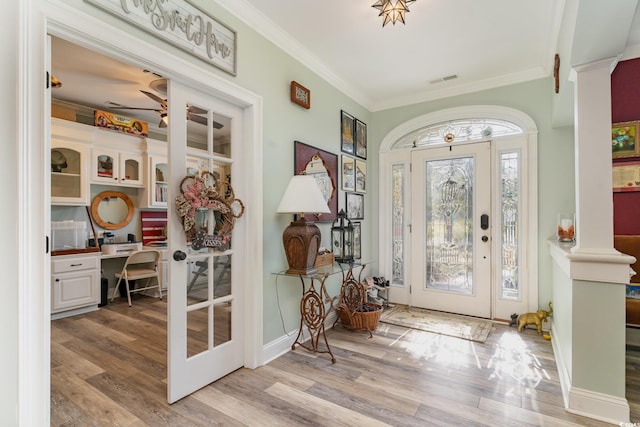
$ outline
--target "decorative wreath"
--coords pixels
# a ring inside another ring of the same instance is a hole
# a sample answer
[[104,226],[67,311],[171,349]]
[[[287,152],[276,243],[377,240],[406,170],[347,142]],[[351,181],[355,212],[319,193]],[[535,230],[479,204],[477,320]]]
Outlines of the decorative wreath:
[[201,172],[200,176],[194,175],[187,175],[180,183],[181,194],[176,198],[176,210],[182,221],[184,230],[188,238],[193,238],[196,233],[195,224],[196,210],[200,208],[213,209],[220,214],[217,218],[216,234],[220,236],[230,235],[236,219],[243,215],[245,207],[241,199],[236,199],[234,191],[230,183],[219,179],[210,171]]

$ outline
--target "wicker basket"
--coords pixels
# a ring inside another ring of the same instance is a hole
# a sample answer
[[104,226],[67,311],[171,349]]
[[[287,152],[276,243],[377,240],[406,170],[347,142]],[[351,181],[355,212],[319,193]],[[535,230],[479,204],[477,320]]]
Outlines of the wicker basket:
[[368,307],[372,307],[376,310],[370,311],[357,311],[349,310],[346,306],[338,307],[338,311],[341,323],[345,328],[356,331],[365,330],[369,332],[371,337],[372,336],[371,332],[377,329],[378,324],[383,308],[381,305],[372,303],[365,303],[364,305]]

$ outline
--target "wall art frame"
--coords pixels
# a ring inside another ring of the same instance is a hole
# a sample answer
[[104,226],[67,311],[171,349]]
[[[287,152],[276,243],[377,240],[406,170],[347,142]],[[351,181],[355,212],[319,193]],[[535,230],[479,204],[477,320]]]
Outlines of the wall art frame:
[[341,151],[348,154],[355,155],[355,117],[343,110],[341,110],[341,119],[340,123],[341,135]]
[[612,152],[612,158],[636,157],[640,156],[640,142],[639,144],[640,125],[640,121],[629,121],[625,122],[613,123],[611,132]]
[[356,190],[355,181],[355,158],[345,155],[341,155],[342,162],[342,166],[341,171],[342,175],[341,179],[343,191],[349,191],[353,192]]
[[346,192],[345,195],[345,202],[347,218],[353,220],[364,219],[364,194]]
[[352,222],[353,228],[354,229],[353,234],[353,238],[354,244],[353,253],[354,259],[362,259],[362,245],[361,222]]
[[291,101],[297,104],[306,109],[310,109],[310,90],[295,81],[291,81],[290,88],[290,95]]
[[356,156],[363,159],[367,159],[367,125],[358,119],[355,119],[355,139],[356,143],[355,148],[355,152]]
[[355,191],[359,193],[366,193],[366,184],[367,168],[367,162],[359,159],[355,159]]
[[337,155],[299,141],[294,141],[294,172],[296,175],[305,174],[314,175],[331,211],[329,214],[305,214],[305,218],[309,221],[318,222],[332,222],[336,219],[338,210],[338,157]]

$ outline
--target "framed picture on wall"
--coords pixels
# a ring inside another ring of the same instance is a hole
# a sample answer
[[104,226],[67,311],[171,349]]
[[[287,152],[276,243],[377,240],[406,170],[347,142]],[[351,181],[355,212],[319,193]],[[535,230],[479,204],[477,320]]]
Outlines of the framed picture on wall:
[[355,191],[361,193],[366,193],[366,185],[367,165],[365,161],[356,158],[355,165]]
[[355,148],[356,152],[356,156],[365,159],[367,158],[367,128],[366,124],[356,118],[355,125],[356,146]]
[[341,151],[350,154],[355,154],[355,145],[354,141],[355,127],[355,118],[351,115],[345,111],[341,110]]
[[356,188],[355,179],[355,158],[346,155],[342,155],[342,190],[354,192]]
[[354,231],[353,233],[354,241],[354,246],[353,253],[354,259],[361,259],[361,249],[362,245],[361,238],[361,223],[359,222],[354,222],[352,223]]
[[338,156],[331,153],[295,140],[294,145],[294,173],[297,175],[304,174],[312,176],[315,178],[324,197],[331,211],[329,214],[305,214],[305,218],[310,221],[317,222],[332,222],[337,218],[338,198],[338,188],[337,184],[338,164]]
[[356,193],[345,193],[346,203],[345,202],[347,216],[350,220],[359,219],[364,219],[364,195]]
[[613,123],[612,126],[611,136],[612,142],[612,158],[635,157],[640,156],[640,146],[638,138],[639,126],[640,122],[636,121]]

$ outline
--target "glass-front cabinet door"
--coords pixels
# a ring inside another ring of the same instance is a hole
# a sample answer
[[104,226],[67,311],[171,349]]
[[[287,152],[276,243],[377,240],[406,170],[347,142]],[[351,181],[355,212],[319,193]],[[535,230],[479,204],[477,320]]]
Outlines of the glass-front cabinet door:
[[107,185],[113,185],[137,187],[141,187],[144,185],[143,178],[143,159],[142,155],[136,153],[120,152],[119,151],[101,147],[95,147],[90,151],[92,152],[91,181],[95,183],[99,183]]
[[90,196],[88,191],[87,172],[86,162],[87,162],[86,145],[62,141],[52,138],[51,161],[51,204],[56,205],[88,205]]

